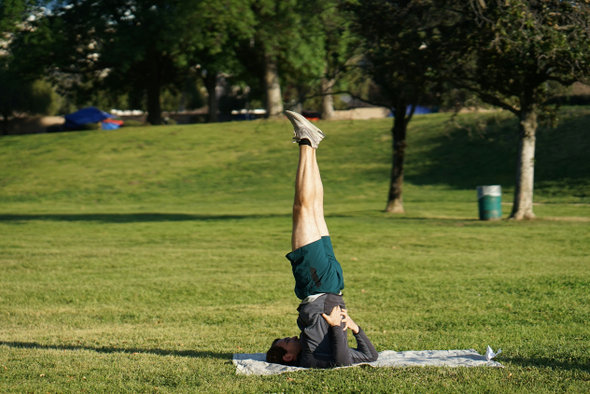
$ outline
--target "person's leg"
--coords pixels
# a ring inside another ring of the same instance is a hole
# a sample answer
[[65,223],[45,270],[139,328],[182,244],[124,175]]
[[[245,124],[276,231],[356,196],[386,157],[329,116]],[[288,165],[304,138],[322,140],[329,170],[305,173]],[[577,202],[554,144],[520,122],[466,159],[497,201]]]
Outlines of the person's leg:
[[319,168],[316,157],[313,162],[314,166],[315,178],[314,182],[315,188],[314,212],[315,222],[321,237],[329,236],[328,228],[325,220],[324,213],[324,208],[323,204],[324,198],[324,191]]
[[316,150],[307,145],[299,145],[300,153],[295,185],[295,195],[293,207],[292,251],[321,239],[323,230],[318,227],[318,221],[316,211],[318,204],[318,194],[322,199],[323,191],[318,190],[318,182],[321,185],[317,168],[316,155]]
[[[290,261],[296,283],[295,292],[299,299],[304,299],[311,295],[321,293],[331,293],[338,294],[343,289],[342,270],[334,256],[326,223],[324,218],[323,199],[324,193],[316,157],[316,151],[317,145],[323,137],[323,133],[301,115],[287,111],[287,115],[294,127],[295,141],[300,144],[299,148],[300,152],[299,163],[297,171],[293,209],[292,251],[286,257]],[[308,137],[316,140],[311,141]]]
[[[333,274],[326,277],[332,279],[325,281],[333,284],[328,288],[333,289],[329,292],[336,293],[341,291],[344,287],[342,268],[335,256],[324,215],[323,199],[324,195],[323,186],[321,179],[320,172],[317,160],[314,161],[315,166],[316,178],[315,180],[316,194],[314,210],[314,216],[316,221],[316,225],[320,234],[324,246],[324,250],[330,262],[331,270]],[[337,291],[333,290],[335,289],[340,289]]]

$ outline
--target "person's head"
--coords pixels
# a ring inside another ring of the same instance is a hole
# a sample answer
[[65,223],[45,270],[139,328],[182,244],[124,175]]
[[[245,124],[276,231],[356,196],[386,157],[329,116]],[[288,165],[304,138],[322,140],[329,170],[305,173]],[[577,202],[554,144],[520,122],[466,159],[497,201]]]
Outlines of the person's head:
[[298,336],[280,339],[278,338],[274,340],[270,348],[266,354],[266,359],[268,362],[292,366],[296,364],[298,358],[301,351],[301,345]]

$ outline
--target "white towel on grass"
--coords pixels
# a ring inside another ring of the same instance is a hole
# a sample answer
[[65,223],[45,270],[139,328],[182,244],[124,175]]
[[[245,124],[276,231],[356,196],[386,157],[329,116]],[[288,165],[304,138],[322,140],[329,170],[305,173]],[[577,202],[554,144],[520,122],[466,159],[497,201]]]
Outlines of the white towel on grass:
[[[434,350],[412,351],[397,352],[388,350],[380,352],[378,360],[374,362],[357,364],[354,365],[369,365],[375,367],[397,367],[420,366],[476,367],[480,366],[497,367],[503,368],[502,364],[492,360],[488,360],[485,355],[481,355],[471,348],[470,350]],[[306,370],[307,368],[287,366],[278,364],[269,363],[265,361],[266,353],[255,353],[253,354],[233,354],[233,362],[237,369],[236,374],[253,375],[271,375],[297,371]]]

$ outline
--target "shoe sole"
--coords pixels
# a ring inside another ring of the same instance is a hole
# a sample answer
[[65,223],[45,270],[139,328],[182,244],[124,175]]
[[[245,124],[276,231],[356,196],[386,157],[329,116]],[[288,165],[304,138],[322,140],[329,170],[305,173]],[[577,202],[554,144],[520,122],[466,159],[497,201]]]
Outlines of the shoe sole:
[[316,126],[300,114],[292,111],[285,111],[285,114],[292,124],[294,128],[295,137],[294,138],[294,143],[296,143],[303,139],[309,139],[312,145],[312,148],[317,149],[318,145],[325,136],[325,134]]

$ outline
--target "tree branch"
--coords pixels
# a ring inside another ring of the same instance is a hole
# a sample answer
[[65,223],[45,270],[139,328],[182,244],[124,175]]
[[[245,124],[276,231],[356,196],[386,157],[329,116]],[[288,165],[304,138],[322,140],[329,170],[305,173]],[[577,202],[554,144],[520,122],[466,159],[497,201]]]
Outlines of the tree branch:
[[304,99],[307,99],[317,97],[321,97],[329,95],[346,94],[350,96],[354,99],[358,100],[370,105],[381,107],[385,107],[391,110],[395,108],[388,104],[381,102],[374,101],[366,99],[354,94],[349,91],[336,91],[338,92],[326,93],[317,93],[309,96],[305,96]]
[[481,97],[485,101],[493,105],[509,111],[518,116],[520,111],[516,108],[494,95],[479,88],[475,86],[462,82],[458,80],[453,80],[452,83],[457,87],[469,90]]

